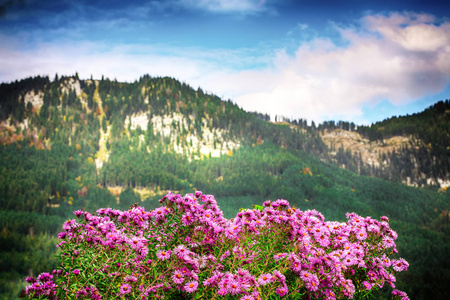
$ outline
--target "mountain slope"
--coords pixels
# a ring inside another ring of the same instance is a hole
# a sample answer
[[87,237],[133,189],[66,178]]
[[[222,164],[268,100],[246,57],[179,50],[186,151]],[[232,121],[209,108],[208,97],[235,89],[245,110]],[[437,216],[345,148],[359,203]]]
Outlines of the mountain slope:
[[431,185],[437,185],[443,188],[450,185],[450,102],[447,100],[438,102],[422,112],[408,116],[395,117],[367,126],[357,126],[344,122],[325,122],[318,127],[321,137],[330,149],[330,158],[341,166],[363,175],[368,175],[416,186]]

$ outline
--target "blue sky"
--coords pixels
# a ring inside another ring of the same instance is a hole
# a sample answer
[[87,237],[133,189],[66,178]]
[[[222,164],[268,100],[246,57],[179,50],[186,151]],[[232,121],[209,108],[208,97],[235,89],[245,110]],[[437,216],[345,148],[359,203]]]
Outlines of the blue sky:
[[175,0],[157,1],[77,0],[0,0],[0,82],[8,82],[36,75],[71,75],[77,72],[81,78],[99,78],[103,76],[122,81],[132,82],[144,74],[173,77],[192,86],[231,100],[246,110],[281,115],[292,119],[301,118],[318,122],[329,120],[346,120],[361,124],[368,124],[396,115],[410,114],[421,111],[439,100],[450,98],[450,6],[441,1],[390,1],[236,0]]

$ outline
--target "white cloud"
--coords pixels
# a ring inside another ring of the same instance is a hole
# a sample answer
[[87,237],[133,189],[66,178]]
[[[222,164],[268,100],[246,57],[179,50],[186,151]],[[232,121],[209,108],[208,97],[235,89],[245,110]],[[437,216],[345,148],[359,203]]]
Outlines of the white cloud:
[[440,26],[433,25],[435,19],[432,15],[410,13],[402,14],[395,13],[388,16],[378,15],[365,17],[366,26],[372,31],[381,33],[385,38],[393,43],[397,44],[407,50],[414,51],[428,51],[432,52],[438,50],[442,47],[448,46],[450,41],[450,23],[445,23]]
[[[406,13],[396,14],[387,15],[374,15],[363,18],[361,29],[349,28],[338,28],[342,38],[348,43],[343,47],[325,38],[316,38],[300,46],[294,55],[289,55],[282,49],[274,59],[274,67],[262,70],[259,78],[270,78],[255,90],[251,88],[237,90],[234,94],[235,100],[245,108],[251,110],[261,110],[273,114],[279,114],[288,117],[299,117],[321,121],[330,118],[352,119],[361,115],[363,106],[376,104],[386,99],[395,105],[400,105],[417,100],[421,97],[439,93],[450,83],[450,23],[434,24],[432,16]],[[240,86],[251,86],[254,81],[251,77],[242,78],[237,76],[234,81]]]
[[200,9],[216,13],[232,13],[236,12],[243,13],[251,13],[260,12],[264,10],[265,0],[180,0],[179,3],[184,6],[189,8],[193,8]]

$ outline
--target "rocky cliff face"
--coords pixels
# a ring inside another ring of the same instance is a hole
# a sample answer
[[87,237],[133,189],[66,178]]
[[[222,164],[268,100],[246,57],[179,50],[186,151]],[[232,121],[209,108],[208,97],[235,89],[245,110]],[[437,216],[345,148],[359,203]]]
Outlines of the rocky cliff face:
[[[411,136],[396,136],[380,141],[371,141],[368,139],[363,137],[358,133],[354,131],[350,131],[339,129],[325,129],[320,135],[324,142],[330,149],[329,154],[332,159],[336,159],[339,151],[349,151],[355,157],[360,156],[362,163],[368,166],[378,168],[384,168],[389,167],[389,162],[387,158],[389,153],[397,152],[401,149],[407,147],[413,147],[422,141],[415,139],[414,142]],[[424,174],[422,174],[421,179],[429,185],[437,185],[446,189],[450,184],[450,180],[447,180],[439,178],[429,178]],[[409,177],[401,181],[408,186],[419,186],[418,182],[414,181]],[[346,164],[340,164],[341,167],[346,168]]]
[[335,129],[331,130],[326,130],[320,135],[326,145],[330,148],[330,156],[335,157],[339,148],[350,151],[353,153],[360,153],[364,163],[373,166],[378,167],[383,164],[386,164],[386,161],[382,161],[382,154],[390,152],[410,145],[410,137],[397,136],[381,141],[371,141],[368,139],[362,137],[359,133],[352,131],[348,131],[340,129]]

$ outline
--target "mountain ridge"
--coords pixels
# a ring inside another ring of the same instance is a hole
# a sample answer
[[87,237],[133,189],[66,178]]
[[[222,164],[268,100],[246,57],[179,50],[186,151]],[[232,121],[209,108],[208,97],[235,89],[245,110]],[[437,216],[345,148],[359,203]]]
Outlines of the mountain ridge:
[[[449,185],[450,159],[450,144],[445,140],[450,140],[450,106],[448,100],[439,102],[422,112],[409,116],[394,117],[377,122],[369,126],[357,126],[353,123],[329,121],[308,126],[306,119],[292,120],[280,117],[281,122],[271,122],[268,115],[245,112],[229,100],[224,101],[216,96],[205,94],[200,88],[196,91],[187,85],[169,77],[153,78],[147,75],[132,83],[122,83],[108,79],[96,80],[81,80],[76,76],[56,78],[52,81],[47,77],[29,78],[9,84],[2,84],[0,89],[2,114],[0,119],[21,127],[22,131],[26,130],[33,114],[43,117],[50,106],[56,105],[61,114],[65,112],[64,105],[77,103],[82,121],[87,125],[86,115],[94,113],[100,124],[98,136],[102,138],[102,150],[95,159],[97,166],[101,167],[106,159],[106,143],[110,143],[109,136],[121,131],[139,130],[142,139],[143,133],[150,129],[162,140],[170,143],[176,153],[187,153],[197,160],[202,156],[218,157],[236,149],[245,139],[247,144],[260,144],[268,139],[283,147],[302,149],[328,161],[363,175],[373,176],[417,186],[435,184],[445,187]],[[432,110],[445,111],[442,130],[435,125],[430,126],[430,121],[437,113]],[[434,132],[424,134],[414,119],[424,119]],[[438,136],[444,134],[436,141],[430,140],[429,136]],[[100,139],[94,141],[100,148]],[[34,130],[39,132],[40,128],[35,126]],[[244,134],[244,129],[252,134]],[[43,145],[51,141],[49,137]],[[40,111],[44,105],[44,114]],[[44,125],[35,121],[35,125]],[[432,171],[427,165],[432,165]]]

